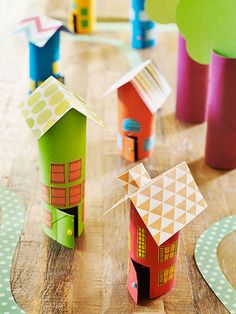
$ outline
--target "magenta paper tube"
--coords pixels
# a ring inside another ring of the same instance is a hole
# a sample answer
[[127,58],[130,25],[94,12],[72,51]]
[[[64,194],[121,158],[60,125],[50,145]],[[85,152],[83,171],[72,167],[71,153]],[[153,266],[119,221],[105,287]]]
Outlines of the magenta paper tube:
[[206,105],[207,101],[208,81],[208,72],[209,66],[199,64],[191,59],[188,55],[186,48],[186,41],[180,34],[179,37],[178,59],[177,88],[177,93],[176,114],[176,118],[187,123],[193,123],[195,124],[204,122],[206,119]]
[[209,98],[208,101],[208,119],[206,150],[206,163],[213,167],[228,170],[236,168],[236,59],[225,58],[213,52],[210,74]]

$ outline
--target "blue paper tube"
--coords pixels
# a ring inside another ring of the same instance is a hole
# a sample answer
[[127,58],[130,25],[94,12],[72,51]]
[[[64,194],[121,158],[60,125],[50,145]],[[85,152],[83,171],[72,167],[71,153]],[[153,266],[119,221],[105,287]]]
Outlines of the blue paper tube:
[[141,49],[155,46],[156,44],[156,27],[155,23],[149,20],[144,9],[144,6],[145,0],[132,0],[131,16],[130,21],[131,19],[132,29],[132,47],[137,49]]
[[60,76],[59,68],[60,54],[60,31],[58,30],[48,41],[43,47],[39,47],[33,44],[34,43],[29,43],[29,56],[30,92],[31,92],[50,76],[53,76],[61,81],[65,80]]

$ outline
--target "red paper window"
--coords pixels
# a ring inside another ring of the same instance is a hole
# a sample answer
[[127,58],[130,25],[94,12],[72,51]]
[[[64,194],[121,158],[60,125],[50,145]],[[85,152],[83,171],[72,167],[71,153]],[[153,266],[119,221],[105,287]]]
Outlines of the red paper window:
[[49,204],[50,203],[49,196],[49,187],[43,184],[41,184],[41,196],[44,201]]
[[52,215],[51,211],[50,211],[46,209],[43,210],[44,223],[47,227],[51,229],[52,227]]
[[65,183],[65,165],[63,164],[51,164],[51,183],[61,184]]
[[79,184],[80,185],[76,185],[69,188],[69,204],[70,206],[74,205],[78,205],[76,204],[80,203],[81,199],[81,185]]
[[70,163],[69,166],[69,182],[73,182],[76,181],[81,178],[81,173],[82,163],[81,159]]
[[64,207],[66,206],[66,190],[65,188],[61,188],[51,187],[51,203],[53,206]]

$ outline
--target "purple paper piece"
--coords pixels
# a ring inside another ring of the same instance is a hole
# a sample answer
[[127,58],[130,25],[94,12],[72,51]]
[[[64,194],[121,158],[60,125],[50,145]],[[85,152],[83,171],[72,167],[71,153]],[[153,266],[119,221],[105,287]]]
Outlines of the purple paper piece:
[[176,113],[176,118],[187,123],[193,123],[195,124],[204,122],[206,119],[206,106],[207,100],[208,82],[208,78],[209,66],[199,64],[191,59],[188,55],[186,48],[186,42],[180,33],[179,37],[178,60],[177,94]]
[[206,148],[206,162],[213,167],[228,170],[236,168],[236,59],[223,57],[215,53],[212,53],[212,62],[210,68],[210,78],[208,104],[208,122]]

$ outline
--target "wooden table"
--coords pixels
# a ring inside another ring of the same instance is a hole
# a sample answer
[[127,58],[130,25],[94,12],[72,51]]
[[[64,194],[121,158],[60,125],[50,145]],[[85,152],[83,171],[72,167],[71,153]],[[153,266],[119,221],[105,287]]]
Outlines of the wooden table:
[[[27,47],[26,43],[10,38],[4,41],[0,51],[0,87],[1,95],[0,118],[0,184],[6,186],[15,191],[25,201],[26,208],[24,228],[17,249],[11,275],[12,290],[19,305],[29,313],[125,313],[170,313],[174,314],[193,313],[222,314],[227,312],[211,291],[199,273],[193,258],[194,246],[201,233],[215,221],[236,212],[236,171],[224,172],[215,170],[207,166],[204,161],[204,150],[206,125],[186,125],[176,120],[174,112],[175,108],[176,65],[177,53],[177,34],[173,32],[162,32],[158,34],[159,42],[158,47],[139,52],[143,59],[153,58],[172,85],[173,92],[157,118],[157,143],[152,157],[143,162],[153,177],[185,160],[187,161],[196,180],[209,205],[208,209],[182,232],[179,249],[179,259],[177,281],[175,288],[162,298],[135,305],[128,293],[126,284],[127,274],[127,241],[129,217],[129,206],[124,204],[104,218],[103,213],[124,194],[117,180],[118,175],[132,166],[118,156],[116,144],[117,115],[116,113],[116,93],[104,99],[100,96],[113,82],[129,69],[126,56],[117,49],[103,44],[76,42],[64,34],[62,40],[62,66],[67,85],[86,99],[102,118],[107,126],[104,130],[92,123],[88,123],[86,201],[86,228],[82,237],[78,240],[76,250],[71,251],[48,239],[43,233],[40,225],[41,219],[37,155],[37,147],[36,142],[17,109],[18,102],[26,95],[28,86],[27,71]],[[220,248],[219,254],[221,262],[232,283],[236,288],[236,281],[232,274],[232,267],[235,251],[235,234],[224,241]],[[55,1],[44,1],[43,5],[33,0],[29,3],[19,1],[24,7],[21,12],[30,12],[38,5],[51,14]],[[116,38],[128,44],[130,35],[126,32],[101,33],[100,36]],[[57,8],[61,14],[66,2],[57,0]],[[1,32],[4,28],[4,18],[1,22]],[[127,9],[123,0],[123,8]]]

